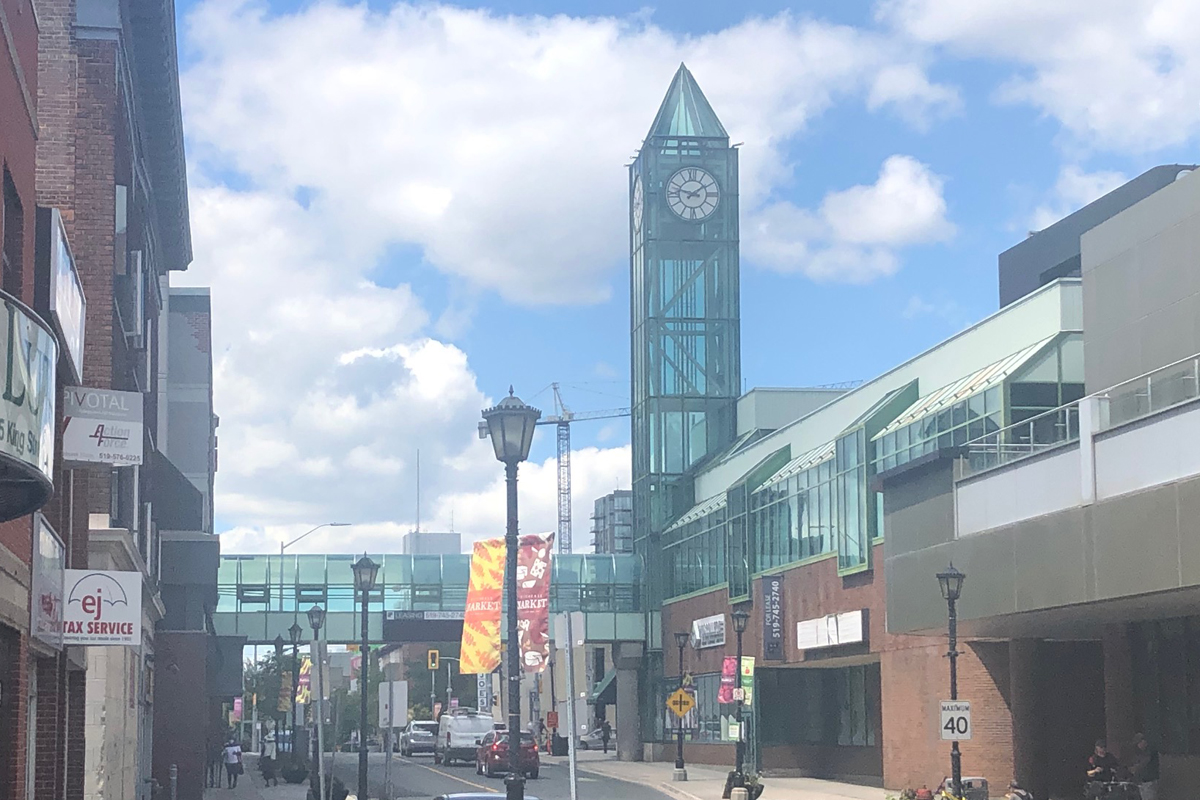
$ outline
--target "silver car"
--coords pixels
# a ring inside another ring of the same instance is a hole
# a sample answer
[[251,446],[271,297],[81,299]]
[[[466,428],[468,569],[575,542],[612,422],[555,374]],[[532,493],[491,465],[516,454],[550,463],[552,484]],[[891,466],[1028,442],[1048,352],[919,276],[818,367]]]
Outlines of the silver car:
[[398,742],[398,748],[401,754],[406,757],[411,756],[415,753],[433,753],[435,748],[435,739],[438,729],[438,723],[432,720],[413,720],[401,732]]

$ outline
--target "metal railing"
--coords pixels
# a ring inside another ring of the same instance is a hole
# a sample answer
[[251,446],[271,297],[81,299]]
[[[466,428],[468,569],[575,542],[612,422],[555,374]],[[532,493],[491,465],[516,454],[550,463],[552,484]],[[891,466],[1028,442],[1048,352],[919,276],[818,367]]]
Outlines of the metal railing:
[[1200,397],[1200,355],[1187,358],[1112,387],[1098,395],[1107,399],[1107,418],[1102,417],[1099,430],[1104,431],[1160,412]]
[[1075,402],[1043,413],[985,435],[967,443],[964,477],[988,470],[1023,459],[1077,440],[1079,436],[1079,403]]
[[1079,439],[1079,404],[1090,399],[1099,400],[1099,418],[1097,422],[1098,434],[1162,412],[1200,398],[1200,353],[1162,367],[1116,385],[1081,400],[1049,411],[970,441],[965,447],[967,463],[964,472],[965,477],[1027,458]]

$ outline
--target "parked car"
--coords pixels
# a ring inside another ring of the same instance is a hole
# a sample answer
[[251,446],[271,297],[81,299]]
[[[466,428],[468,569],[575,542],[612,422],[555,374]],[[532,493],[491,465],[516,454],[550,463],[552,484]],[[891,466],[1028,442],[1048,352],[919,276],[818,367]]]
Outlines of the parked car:
[[[500,774],[508,774],[510,765],[509,744],[510,737],[507,731],[493,731],[486,734],[480,741],[476,753],[476,773],[490,777]],[[538,778],[540,767],[540,758],[535,739],[532,733],[521,732],[520,736],[519,767],[522,773],[533,779]]]
[[416,753],[433,753],[435,749],[435,738],[439,730],[438,722],[431,720],[413,720],[401,731],[396,748],[403,756],[409,757]]
[[444,713],[439,719],[439,729],[435,739],[434,760],[435,764],[451,765],[456,761],[474,761],[479,740],[493,728],[493,718],[474,709],[458,708]]
[[[597,749],[603,750],[603,742],[602,731],[599,727],[580,736],[577,742],[577,748],[581,750]],[[610,734],[609,744],[611,748],[615,747],[616,737],[616,731],[614,728]]]

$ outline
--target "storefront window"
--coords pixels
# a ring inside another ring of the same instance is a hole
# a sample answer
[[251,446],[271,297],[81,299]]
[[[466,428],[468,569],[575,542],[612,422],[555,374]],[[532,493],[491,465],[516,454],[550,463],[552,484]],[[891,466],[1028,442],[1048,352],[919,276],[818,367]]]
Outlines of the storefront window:
[[1136,624],[1132,629],[1133,670],[1133,688],[1137,706],[1139,726],[1162,752],[1172,754],[1200,754],[1200,616]]

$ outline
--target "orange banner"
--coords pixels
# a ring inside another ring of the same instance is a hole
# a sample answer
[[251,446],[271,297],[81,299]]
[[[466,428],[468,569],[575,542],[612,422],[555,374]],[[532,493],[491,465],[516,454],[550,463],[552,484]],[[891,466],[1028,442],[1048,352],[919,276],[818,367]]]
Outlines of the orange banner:
[[505,562],[505,543],[501,537],[474,543],[461,645],[459,666],[461,674],[487,674],[499,667],[501,660],[500,628],[502,591]]
[[550,651],[549,616],[550,558],[554,537],[553,533],[543,536],[534,534],[521,536],[517,562],[518,622],[518,631],[522,664],[525,672],[540,673],[546,668]]

